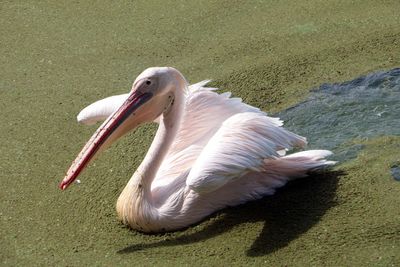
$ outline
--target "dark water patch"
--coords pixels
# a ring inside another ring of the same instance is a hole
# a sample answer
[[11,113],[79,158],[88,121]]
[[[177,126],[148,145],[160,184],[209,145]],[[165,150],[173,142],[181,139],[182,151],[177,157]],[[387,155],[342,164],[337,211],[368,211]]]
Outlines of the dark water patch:
[[309,143],[308,148],[332,150],[335,154],[332,158],[341,162],[354,158],[362,148],[361,142],[370,138],[387,135],[400,135],[400,67],[386,72],[379,72],[360,77],[348,82],[321,85],[318,89],[313,90],[308,99],[276,115],[285,121],[285,127],[299,134],[307,137]]
[[400,163],[396,163],[391,166],[390,172],[392,176],[396,181],[400,181]]

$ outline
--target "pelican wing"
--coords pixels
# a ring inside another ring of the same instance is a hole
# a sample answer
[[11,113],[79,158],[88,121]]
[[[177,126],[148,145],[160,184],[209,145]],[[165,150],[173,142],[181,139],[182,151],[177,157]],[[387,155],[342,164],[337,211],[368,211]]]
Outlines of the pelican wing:
[[187,178],[186,183],[191,189],[200,193],[213,191],[219,188],[225,184],[251,171],[263,171],[264,159],[280,157],[277,151],[284,149],[289,149],[295,146],[302,146],[306,143],[305,138],[288,131],[276,124],[274,120],[264,114],[245,112],[233,116],[226,120],[216,133],[209,141],[197,158]]
[[214,92],[217,88],[206,88],[205,85],[210,81],[204,81],[190,86],[186,98],[186,102],[185,109],[181,123],[180,129],[169,151],[167,156],[161,165],[153,184],[153,188],[166,184],[191,168],[210,140],[217,132],[226,120],[236,114],[245,113],[251,113],[258,114],[263,117],[267,118],[268,122],[276,127],[282,126],[282,121],[277,118],[273,118],[267,117],[265,113],[256,108],[246,104],[239,98],[231,98],[231,93],[228,92],[220,94]]
[[128,94],[117,95],[108,97],[97,101],[84,108],[78,115],[77,118],[78,122],[82,123],[86,125],[92,125],[107,118],[121,106],[128,96]]
[[[217,88],[209,88],[203,87],[210,81],[204,81],[190,86],[186,101],[185,110],[182,120],[180,129],[170,150],[170,155],[175,154],[191,146],[200,146],[204,147],[209,140],[218,130],[226,119],[238,113],[249,112],[260,113],[265,115],[267,114],[259,110],[259,109],[243,103],[241,98],[231,98],[231,93],[227,92],[220,94],[213,91]],[[282,122],[278,119],[272,119],[277,124],[282,125]]]

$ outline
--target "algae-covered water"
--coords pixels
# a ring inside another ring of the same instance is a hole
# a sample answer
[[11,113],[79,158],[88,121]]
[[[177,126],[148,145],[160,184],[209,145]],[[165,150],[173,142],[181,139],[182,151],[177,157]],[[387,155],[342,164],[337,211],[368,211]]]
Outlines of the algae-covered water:
[[[398,87],[386,87],[398,82],[400,24],[400,1],[318,1],[118,1],[89,2],[85,1],[1,1],[0,6],[0,108],[1,112],[0,131],[1,144],[0,163],[0,258],[2,266],[174,266],[181,265],[360,266],[399,266],[400,223],[400,185],[394,178],[399,160],[400,139],[396,125],[398,118],[395,107]],[[76,123],[76,114],[85,106],[100,98],[129,91],[132,82],[141,71],[150,66],[175,66],[193,83],[205,79],[214,79],[213,84],[272,114],[281,112],[289,127],[308,137],[310,147],[333,149],[340,164],[332,171],[297,181],[282,189],[274,196],[222,211],[195,226],[179,232],[156,235],[144,235],[124,227],[117,221],[114,207],[117,197],[145,154],[154,134],[155,125],[148,125],[129,135],[99,157],[80,177],[82,183],[63,193],[56,187],[69,164],[97,126],[83,127]]]

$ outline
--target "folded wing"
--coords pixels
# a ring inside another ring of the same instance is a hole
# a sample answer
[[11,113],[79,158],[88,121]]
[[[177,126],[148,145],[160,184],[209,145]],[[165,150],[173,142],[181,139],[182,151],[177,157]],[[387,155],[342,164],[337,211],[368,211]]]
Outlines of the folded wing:
[[128,96],[128,94],[117,95],[108,97],[97,101],[84,108],[78,115],[77,118],[78,122],[82,123],[86,125],[92,125],[107,118],[121,106]]
[[282,126],[282,121],[277,118],[267,117],[265,112],[260,111],[259,109],[248,105],[242,102],[241,98],[231,98],[229,92],[220,94],[216,93],[214,88],[206,88],[207,80],[190,86],[187,95],[185,109],[178,134],[159,170],[153,184],[153,188],[167,184],[184,172],[188,172],[194,165],[196,161],[208,144],[228,119],[235,115],[243,113],[248,113],[257,114],[265,119],[268,123],[277,127]]
[[187,178],[186,183],[191,189],[200,193],[214,191],[227,183],[244,175],[252,171],[262,171],[265,159],[271,159],[280,157],[277,151],[285,149],[290,149],[295,146],[302,147],[306,142],[305,138],[288,131],[280,126],[274,119],[260,113],[243,112],[235,115],[226,120],[216,133],[209,141],[195,161]]

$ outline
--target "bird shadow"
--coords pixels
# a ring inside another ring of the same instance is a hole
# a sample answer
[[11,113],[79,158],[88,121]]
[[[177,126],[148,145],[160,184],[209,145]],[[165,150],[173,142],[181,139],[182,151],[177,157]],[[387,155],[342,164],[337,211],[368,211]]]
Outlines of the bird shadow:
[[291,182],[283,188],[277,191],[276,195],[265,197],[260,200],[251,202],[235,207],[225,209],[215,214],[207,219],[213,221],[199,230],[193,229],[186,229],[177,237],[166,234],[164,240],[151,243],[142,243],[130,245],[116,252],[120,254],[126,254],[158,247],[165,247],[182,245],[200,242],[229,231],[234,227],[243,223],[264,222],[263,228],[251,247],[247,249],[246,255],[250,257],[256,257],[265,255],[273,252],[285,246],[316,224],[327,211],[336,204],[335,198],[338,181],[341,176],[346,174],[342,171],[331,171],[318,174],[314,174],[306,179],[302,179]]

